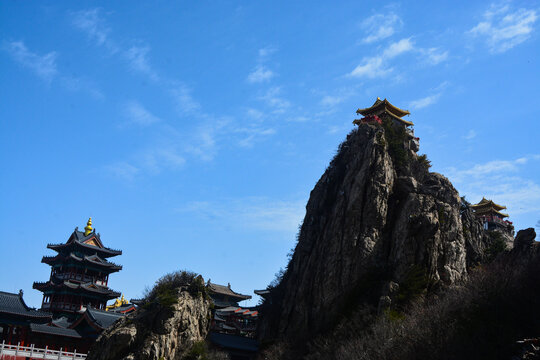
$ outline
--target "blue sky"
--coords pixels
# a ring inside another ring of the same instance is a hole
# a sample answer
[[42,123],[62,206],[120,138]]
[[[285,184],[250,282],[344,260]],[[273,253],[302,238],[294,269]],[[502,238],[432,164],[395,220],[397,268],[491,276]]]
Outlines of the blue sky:
[[131,298],[137,297],[161,275],[177,269],[189,269],[246,294],[266,286],[288,259],[310,192],[347,133],[352,129],[356,108],[370,106],[378,95],[409,111],[422,149],[432,161],[432,170],[446,175],[466,198],[475,203],[485,196],[505,205],[517,229],[540,226],[540,164],[538,102],[540,95],[539,1],[470,2],[439,1],[405,2],[239,1],[80,2],[65,1],[0,2],[0,160],[3,166],[0,181],[0,237],[2,253],[0,291],[24,290],[28,304],[39,307],[42,294],[32,288],[32,282],[48,280],[49,266],[39,263],[43,255],[52,255],[45,244],[65,242],[76,225],[82,230],[90,216],[105,245],[125,252],[114,260],[125,268],[111,277],[110,286]]

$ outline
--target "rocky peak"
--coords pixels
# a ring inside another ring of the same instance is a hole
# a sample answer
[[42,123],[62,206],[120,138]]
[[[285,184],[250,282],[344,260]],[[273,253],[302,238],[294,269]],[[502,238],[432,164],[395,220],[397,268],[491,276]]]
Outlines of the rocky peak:
[[337,154],[310,194],[305,216],[294,253],[280,284],[272,290],[262,309],[263,315],[260,327],[261,336],[264,340],[309,338],[332,328],[341,316],[361,304],[379,310],[404,297],[413,287],[425,289],[451,285],[467,277],[469,265],[481,260],[487,244],[480,226],[473,217],[470,209],[463,210],[458,192],[444,176],[428,171],[429,163],[425,156],[418,156],[407,144],[408,138],[394,128],[360,123],[340,146]]
[[180,359],[188,353],[194,343],[204,341],[208,333],[211,316],[211,300],[203,294],[190,292],[187,287],[175,289],[176,301],[168,306],[162,306],[155,304],[141,308],[136,312],[121,319],[114,325],[103,332],[91,349],[87,360],[141,360]]

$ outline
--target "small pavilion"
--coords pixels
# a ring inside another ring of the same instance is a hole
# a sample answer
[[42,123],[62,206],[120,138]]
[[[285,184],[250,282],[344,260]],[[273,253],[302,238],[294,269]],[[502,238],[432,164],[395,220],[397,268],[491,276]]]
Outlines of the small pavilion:
[[494,202],[483,197],[481,201],[476,204],[470,206],[475,212],[476,217],[480,219],[484,225],[484,229],[489,230],[497,230],[512,231],[513,227],[512,222],[504,219],[510,216],[500,211],[506,209],[506,206],[500,205]]

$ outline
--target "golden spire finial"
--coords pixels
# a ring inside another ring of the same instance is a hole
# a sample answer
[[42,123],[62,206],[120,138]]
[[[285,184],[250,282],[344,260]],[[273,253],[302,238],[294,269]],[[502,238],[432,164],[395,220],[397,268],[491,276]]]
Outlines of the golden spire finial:
[[87,223],[87,226],[83,229],[85,229],[85,236],[88,236],[92,231],[92,218],[90,217]]
[[377,100],[381,100],[380,97],[377,97]]

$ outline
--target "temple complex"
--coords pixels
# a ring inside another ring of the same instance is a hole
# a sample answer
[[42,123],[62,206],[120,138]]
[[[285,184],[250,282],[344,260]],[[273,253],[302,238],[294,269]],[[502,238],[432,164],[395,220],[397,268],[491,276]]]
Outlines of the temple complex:
[[501,212],[499,211],[506,209],[506,207],[495,203],[491,200],[488,200],[483,197],[481,201],[476,204],[470,206],[475,212],[476,217],[482,221],[485,230],[498,230],[507,232],[512,233],[514,229],[512,222],[504,219],[510,215]]
[[[104,246],[99,235],[92,228],[92,223],[90,218],[83,232],[77,229],[72,233],[66,243],[46,245],[50,249],[56,251],[57,255],[43,257],[42,262],[51,266],[50,279],[46,282],[35,282],[32,287],[44,293],[40,310],[29,308],[22,299],[22,291],[18,294],[0,292],[0,343],[7,345],[33,346],[37,348],[85,353],[105,328],[112,325],[115,321],[136,309],[134,305],[127,302],[123,296],[118,299],[121,294],[108,288],[109,275],[122,269],[122,267],[106,259],[122,254],[121,250],[113,250]],[[117,298],[113,305],[106,306],[107,301]]]
[[121,294],[108,288],[109,275],[122,269],[121,266],[108,261],[107,258],[113,257],[123,253],[119,250],[114,250],[104,247],[98,234],[91,227],[92,223],[90,217],[83,233],[76,228],[65,244],[50,244],[46,247],[57,252],[57,256],[44,256],[41,261],[51,266],[50,279],[46,282],[35,282],[32,287],[44,293],[41,309],[52,312],[55,317],[63,315],[71,318],[86,307],[92,307],[105,310],[107,301],[119,297]]
[[358,125],[363,124],[382,125],[384,120],[388,120],[393,124],[395,128],[404,129],[409,139],[408,143],[406,145],[407,148],[415,152],[419,150],[419,138],[414,136],[413,122],[403,119],[404,115],[411,115],[408,110],[401,109],[391,104],[386,98],[382,100],[378,97],[371,107],[356,110],[356,113],[363,116],[363,118],[354,120],[352,123]]

